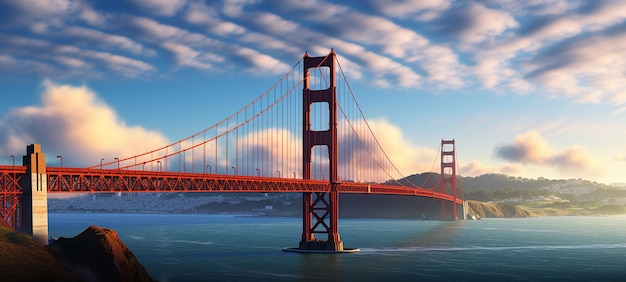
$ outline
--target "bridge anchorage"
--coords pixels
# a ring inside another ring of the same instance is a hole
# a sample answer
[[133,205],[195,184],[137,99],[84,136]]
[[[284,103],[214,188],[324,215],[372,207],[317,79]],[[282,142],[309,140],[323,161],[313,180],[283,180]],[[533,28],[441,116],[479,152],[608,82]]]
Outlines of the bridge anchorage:
[[[295,66],[273,87],[252,103],[219,123],[189,137],[154,150],[104,163],[102,159],[98,164],[85,168],[46,166],[46,158],[39,144],[29,145],[21,165],[0,165],[0,217],[15,228],[30,234],[46,245],[48,237],[48,222],[47,199],[49,193],[131,193],[144,192],[159,193],[184,192],[207,193],[302,193],[302,234],[297,247],[283,249],[292,252],[350,253],[360,250],[345,248],[339,233],[339,193],[398,195],[436,199],[441,201],[441,219],[456,221],[459,217],[457,206],[465,204],[462,198],[457,197],[456,180],[456,149],[454,140],[441,140],[441,175],[433,188],[422,188],[429,180],[417,186],[401,174],[381,147],[360,110],[335,54],[332,50],[326,57],[310,57],[306,53],[301,61],[303,70],[301,77]],[[302,132],[301,137],[293,137],[292,132]]]

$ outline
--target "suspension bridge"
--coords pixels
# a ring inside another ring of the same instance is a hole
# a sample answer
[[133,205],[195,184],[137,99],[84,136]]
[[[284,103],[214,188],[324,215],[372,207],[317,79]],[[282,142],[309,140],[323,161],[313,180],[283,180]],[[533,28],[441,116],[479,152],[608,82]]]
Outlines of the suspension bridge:
[[348,193],[400,195],[431,198],[441,200],[441,218],[449,221],[464,217],[462,197],[457,197],[456,172],[456,152],[454,140],[442,140],[440,150],[440,169],[439,180],[434,187],[423,187],[424,183],[412,183],[396,167],[374,134],[357,102],[335,53],[331,50],[327,56],[310,57],[307,53],[273,86],[245,107],[218,123],[188,137],[146,152],[127,157],[103,158],[90,167],[82,168],[63,167],[61,158],[61,167],[46,167],[46,157],[39,144],[28,145],[21,165],[0,165],[0,215],[5,222],[45,243],[48,239],[47,193],[152,192],[252,192],[256,193],[287,192],[302,193],[302,236],[298,247],[288,250],[299,251],[345,252],[351,250],[344,247],[339,232],[339,193]]

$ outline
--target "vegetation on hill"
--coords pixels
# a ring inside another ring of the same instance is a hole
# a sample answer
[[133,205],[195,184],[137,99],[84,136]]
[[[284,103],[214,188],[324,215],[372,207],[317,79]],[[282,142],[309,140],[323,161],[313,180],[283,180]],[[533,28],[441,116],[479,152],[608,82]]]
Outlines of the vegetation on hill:
[[4,224],[0,228],[0,281],[82,281],[55,259],[46,248],[35,241],[32,237],[16,231]]
[[[457,177],[457,184],[463,194],[464,199],[495,203],[504,203],[529,209],[537,215],[580,215],[603,214],[621,214],[626,213],[626,186],[614,186],[581,179],[563,179],[557,180],[541,178],[533,179],[514,177],[501,174],[486,174],[475,177]],[[439,175],[424,173],[410,176],[403,181],[424,185],[422,187],[436,187],[439,179]]]

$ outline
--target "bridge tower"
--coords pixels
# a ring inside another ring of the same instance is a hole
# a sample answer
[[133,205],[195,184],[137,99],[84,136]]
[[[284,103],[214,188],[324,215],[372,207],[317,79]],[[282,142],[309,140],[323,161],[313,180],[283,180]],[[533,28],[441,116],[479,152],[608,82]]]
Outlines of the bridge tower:
[[[304,56],[303,114],[303,179],[311,179],[312,149],[316,146],[326,146],[328,150],[329,170],[328,174],[331,187],[331,192],[303,193],[303,229],[302,238],[299,244],[299,250],[343,252],[344,248],[338,230],[338,204],[339,194],[337,188],[339,182],[337,174],[338,151],[337,138],[337,111],[335,77],[335,64],[336,56],[333,50],[325,57],[309,57],[307,52]],[[329,110],[329,125],[327,130],[312,130],[311,125],[311,108],[316,103],[326,103]],[[310,68],[328,67],[329,79],[329,85],[327,89],[314,90],[310,89]],[[316,238],[315,234],[326,234],[326,240]]]
[[27,147],[27,152],[23,159],[23,165],[27,168],[25,176],[20,180],[20,185],[23,189],[22,198],[19,205],[17,218],[18,224],[18,230],[31,235],[41,243],[47,245],[48,241],[48,221],[47,198],[47,179],[45,154],[41,152],[41,148],[40,144],[32,144]]
[[441,163],[440,188],[442,193],[446,193],[446,190],[450,191],[454,198],[454,200],[451,204],[452,206],[450,211],[449,203],[442,200],[441,220],[458,220],[456,199],[457,201],[456,176],[456,161],[455,140],[445,140],[441,139]]

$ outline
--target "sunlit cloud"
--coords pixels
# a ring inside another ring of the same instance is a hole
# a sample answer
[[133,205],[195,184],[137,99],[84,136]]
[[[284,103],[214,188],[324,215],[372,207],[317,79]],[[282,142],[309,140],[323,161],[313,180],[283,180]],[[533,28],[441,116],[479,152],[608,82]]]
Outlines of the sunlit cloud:
[[485,174],[489,174],[494,173],[510,175],[518,175],[524,172],[524,167],[519,164],[506,164],[502,166],[498,167],[486,165],[479,161],[475,160],[466,163],[462,163],[458,169],[457,174],[461,176],[479,176]]
[[44,152],[56,152],[63,155],[66,163],[78,166],[96,165],[102,157],[111,160],[115,157],[131,156],[137,153],[162,146],[167,143],[167,138],[157,131],[147,129],[140,126],[131,126],[119,117],[117,113],[91,90],[85,86],[62,85],[48,80],[43,83],[43,88],[40,105],[17,108],[12,110],[0,119],[0,151],[5,154],[19,152],[23,152],[28,144],[37,143],[42,145]]
[[[390,179],[398,179],[416,173],[429,172],[433,170],[433,166],[437,157],[437,151],[429,147],[420,146],[408,140],[400,128],[384,119],[369,119],[367,125],[362,122],[353,122],[348,130],[339,132],[340,155],[339,172],[346,172],[345,177],[350,180],[359,181],[386,181]],[[376,137],[376,139],[372,139],[368,126]],[[378,179],[368,179],[369,176],[374,176]],[[378,143],[384,152],[379,150]],[[355,139],[355,132],[359,137]]]
[[560,150],[556,150],[550,147],[547,141],[536,131],[530,131],[525,133],[518,135],[512,143],[499,146],[495,151],[496,156],[504,160],[516,163],[551,167],[562,173],[579,172],[594,172],[597,168],[596,161],[583,146],[576,145]]

